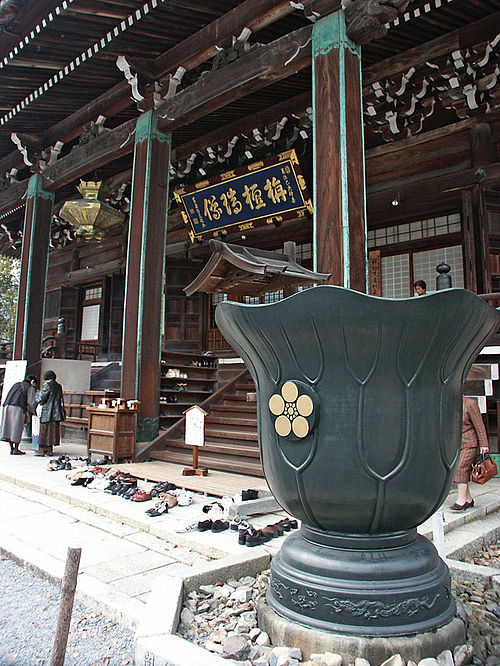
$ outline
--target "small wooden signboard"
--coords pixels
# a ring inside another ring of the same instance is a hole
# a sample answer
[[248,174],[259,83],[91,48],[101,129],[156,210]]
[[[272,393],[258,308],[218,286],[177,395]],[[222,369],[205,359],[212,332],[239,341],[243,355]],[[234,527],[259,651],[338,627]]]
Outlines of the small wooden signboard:
[[183,412],[186,416],[185,425],[185,444],[193,447],[193,461],[192,468],[185,468],[182,473],[184,475],[196,475],[205,476],[209,473],[207,468],[198,469],[198,447],[204,446],[204,420],[208,413],[196,404]]

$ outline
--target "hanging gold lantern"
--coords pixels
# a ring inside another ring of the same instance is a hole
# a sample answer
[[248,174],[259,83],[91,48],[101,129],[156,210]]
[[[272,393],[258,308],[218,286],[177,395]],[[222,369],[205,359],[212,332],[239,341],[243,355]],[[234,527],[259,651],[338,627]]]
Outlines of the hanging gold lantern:
[[106,194],[106,188],[102,185],[102,181],[81,181],[77,189],[82,195],[82,199],[66,201],[60,211],[59,216],[74,226],[78,235],[82,236],[86,240],[96,239],[101,240],[105,231],[125,220],[125,214],[117,210],[103,200]]

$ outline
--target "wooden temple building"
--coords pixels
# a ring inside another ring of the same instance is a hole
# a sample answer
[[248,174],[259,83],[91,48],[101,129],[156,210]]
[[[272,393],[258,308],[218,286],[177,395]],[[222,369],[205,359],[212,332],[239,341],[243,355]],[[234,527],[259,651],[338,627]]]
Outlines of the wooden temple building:
[[[422,278],[434,291],[437,264],[448,263],[454,286],[465,287],[500,306],[500,93],[499,86],[500,12],[495,0],[343,0],[217,0],[2,0],[0,10],[0,253],[21,258],[20,293],[12,357],[35,367],[42,356],[92,360],[94,391],[113,388],[124,398],[138,400],[137,455],[185,464],[190,454],[183,445],[183,411],[198,403],[208,412],[202,461],[212,468],[261,475],[251,378],[216,328],[214,306],[225,297],[251,303],[270,303],[318,283],[335,284],[394,299],[414,295],[413,282]],[[498,380],[488,401],[490,437],[498,451],[497,420],[500,391]],[[74,402],[70,395],[70,425],[85,427],[85,395]]]

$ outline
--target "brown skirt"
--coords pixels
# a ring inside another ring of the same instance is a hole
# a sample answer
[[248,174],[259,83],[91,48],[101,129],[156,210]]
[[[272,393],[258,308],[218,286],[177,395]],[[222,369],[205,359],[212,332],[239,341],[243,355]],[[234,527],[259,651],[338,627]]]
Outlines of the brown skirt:
[[462,447],[460,453],[458,466],[456,471],[455,482],[458,483],[468,483],[470,480],[471,469],[476,457],[478,450],[477,446],[473,447]]
[[39,434],[38,443],[40,447],[51,447],[56,446],[60,444],[60,422],[50,421],[51,422],[40,423],[40,430]]

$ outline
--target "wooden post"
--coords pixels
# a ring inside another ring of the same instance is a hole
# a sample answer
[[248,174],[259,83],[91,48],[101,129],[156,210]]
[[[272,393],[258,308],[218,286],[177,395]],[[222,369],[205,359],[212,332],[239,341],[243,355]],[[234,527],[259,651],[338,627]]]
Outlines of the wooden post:
[[313,28],[313,71],[314,171],[314,224],[313,228],[314,270],[323,273],[331,273],[330,283],[349,287],[365,293],[367,278],[366,245],[366,221],[361,73],[361,47],[347,38],[343,11],[338,11],[316,22]]
[[126,287],[123,332],[121,394],[122,398],[139,400],[137,431],[137,441],[150,441],[159,434],[159,389],[160,375],[162,295],[164,283],[170,148],[170,136],[158,132],[156,111],[150,110],[139,117],[136,127],[132,188],[132,199],[129,228]]
[[29,367],[40,360],[43,332],[43,325],[46,279],[52,210],[54,194],[43,189],[42,178],[40,174],[35,174],[30,179],[28,184],[24,223],[21,263],[21,270],[15,332],[13,360],[27,360]]
[[64,666],[66,649],[72,614],[74,598],[76,589],[78,572],[81,554],[81,548],[68,547],[65,570],[61,588],[61,596],[57,627],[52,651],[51,666]]

